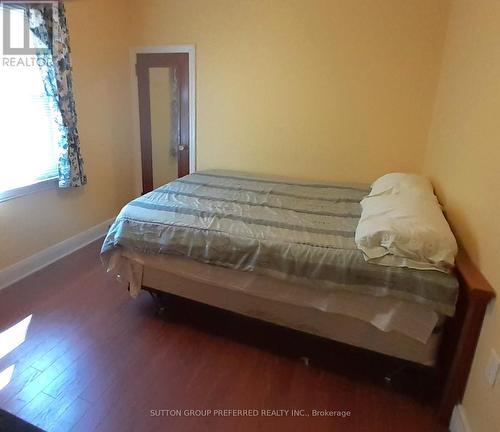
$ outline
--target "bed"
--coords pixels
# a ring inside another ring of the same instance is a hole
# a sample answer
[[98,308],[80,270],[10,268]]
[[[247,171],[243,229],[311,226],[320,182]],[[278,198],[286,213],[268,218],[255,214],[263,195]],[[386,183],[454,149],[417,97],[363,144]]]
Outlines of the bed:
[[361,213],[360,200],[370,192],[366,185],[301,182],[228,171],[213,170],[194,173],[163,186],[133,201],[124,207],[109,230],[102,248],[102,258],[106,268],[129,286],[133,298],[144,288],[154,293],[166,292],[248,316],[427,366],[447,369],[456,359],[455,344],[445,350],[446,343],[463,336],[462,326],[452,324],[463,321],[462,274],[375,265],[367,262],[354,242],[354,235]]

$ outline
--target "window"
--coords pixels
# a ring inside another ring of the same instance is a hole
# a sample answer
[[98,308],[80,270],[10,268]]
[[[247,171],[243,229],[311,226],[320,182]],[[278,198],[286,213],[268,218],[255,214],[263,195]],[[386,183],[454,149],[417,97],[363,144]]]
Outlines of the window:
[[[27,193],[39,189],[47,188],[48,184],[56,184],[56,179],[50,182],[46,180],[57,178],[59,130],[57,124],[58,111],[54,110],[51,101],[45,94],[41,71],[37,65],[35,56],[7,56],[3,54],[0,68],[0,201]],[[18,43],[22,46],[23,41],[15,40],[23,37],[25,16],[24,11],[20,9],[4,10],[0,5],[0,16],[4,13],[10,13],[11,47]],[[36,185],[33,189],[27,186]],[[3,48],[3,39],[0,45]]]

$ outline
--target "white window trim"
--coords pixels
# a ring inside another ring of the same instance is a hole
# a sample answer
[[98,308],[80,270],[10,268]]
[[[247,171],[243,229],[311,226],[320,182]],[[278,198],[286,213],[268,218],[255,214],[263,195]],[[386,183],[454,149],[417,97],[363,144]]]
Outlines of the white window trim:
[[30,194],[46,190],[57,189],[58,187],[58,180],[57,176],[52,178],[46,179],[35,182],[31,184],[1,192],[0,193],[0,202],[6,201]]
[[135,149],[135,170],[136,196],[142,195],[142,175],[139,116],[138,90],[138,86],[135,66],[136,62],[137,54],[152,53],[187,53],[189,60],[189,135],[190,139],[189,154],[189,173],[196,172],[196,52],[195,45],[167,45],[165,46],[153,46],[133,47],[129,49],[130,63],[130,70],[132,99],[132,103]]

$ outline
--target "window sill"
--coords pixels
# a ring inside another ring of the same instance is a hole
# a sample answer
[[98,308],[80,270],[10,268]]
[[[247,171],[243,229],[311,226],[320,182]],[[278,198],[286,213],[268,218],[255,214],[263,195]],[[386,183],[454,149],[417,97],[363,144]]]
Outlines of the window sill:
[[35,183],[17,188],[5,191],[0,193],[0,202],[6,201],[37,192],[58,188],[58,178],[50,178],[48,179],[39,181]]

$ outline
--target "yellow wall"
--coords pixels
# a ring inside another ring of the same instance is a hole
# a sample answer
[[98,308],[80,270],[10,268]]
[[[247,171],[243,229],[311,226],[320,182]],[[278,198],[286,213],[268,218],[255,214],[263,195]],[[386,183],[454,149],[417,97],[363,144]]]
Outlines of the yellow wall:
[[180,44],[195,44],[197,68],[197,161],[199,169],[216,167],[321,179],[368,181],[391,170],[417,170],[422,161],[446,21],[447,0],[385,0],[381,1],[341,0],[155,0],[145,0],[133,3],[133,43],[138,46]]
[[113,217],[123,204],[132,197],[133,186],[131,148],[129,61],[127,44],[127,16],[120,0],[78,0],[65,3],[70,31],[74,72],[74,87],[82,149],[89,181],[88,185],[78,189],[42,192],[0,203],[0,269],[5,267]]
[[[500,289],[500,202],[499,198],[500,182],[500,2],[496,0],[454,0],[451,12],[433,118],[424,168],[425,173],[430,174],[455,230],[476,263],[495,289]],[[486,318],[465,396],[464,405],[473,432],[500,431],[500,381],[493,389],[487,385],[484,373],[492,347],[500,354],[500,311],[497,305],[492,305]]]

